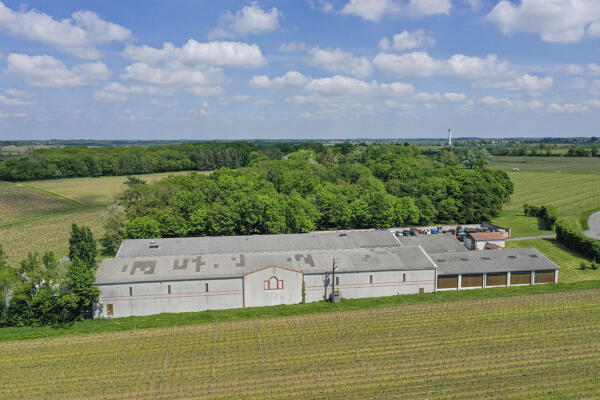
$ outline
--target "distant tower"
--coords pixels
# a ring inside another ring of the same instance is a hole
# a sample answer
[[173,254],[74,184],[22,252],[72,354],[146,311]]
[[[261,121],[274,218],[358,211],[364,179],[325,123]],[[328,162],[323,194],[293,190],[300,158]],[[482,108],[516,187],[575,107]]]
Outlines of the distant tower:
[[452,144],[452,129],[448,129],[448,145],[451,146]]

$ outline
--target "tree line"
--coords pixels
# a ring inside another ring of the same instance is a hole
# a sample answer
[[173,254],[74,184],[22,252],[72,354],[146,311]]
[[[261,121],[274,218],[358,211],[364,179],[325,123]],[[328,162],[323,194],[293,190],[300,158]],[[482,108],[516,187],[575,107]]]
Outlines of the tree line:
[[116,247],[120,237],[133,238],[235,235],[307,232],[317,229],[334,229],[402,226],[433,223],[478,222],[496,217],[513,192],[513,186],[505,172],[477,167],[471,170],[448,166],[420,154],[416,146],[394,145],[375,145],[331,146],[318,153],[305,150],[293,153],[284,160],[270,160],[258,151],[249,155],[249,166],[236,169],[222,168],[208,175],[173,176],[152,184],[137,181],[128,181],[129,188],[119,196],[106,219],[107,236]]
[[79,227],[73,224],[69,245],[69,263],[59,262],[52,252],[48,252],[41,256],[36,253],[31,253],[15,268],[8,264],[7,257],[0,243],[0,326],[38,326],[47,325],[58,326],[93,317],[93,308],[98,301],[99,289],[93,285],[95,279],[96,261],[96,242],[88,227]]
[[257,145],[246,142],[211,142],[209,143],[193,143],[145,146],[66,147],[37,149],[27,153],[20,157],[12,157],[0,162],[0,180],[15,181],[80,177],[112,176],[188,170],[208,171],[224,167],[235,168],[247,166],[251,152],[259,152],[270,159],[280,159],[283,154],[302,148],[311,148],[319,152],[322,145],[313,141],[295,145],[285,143],[265,144]]

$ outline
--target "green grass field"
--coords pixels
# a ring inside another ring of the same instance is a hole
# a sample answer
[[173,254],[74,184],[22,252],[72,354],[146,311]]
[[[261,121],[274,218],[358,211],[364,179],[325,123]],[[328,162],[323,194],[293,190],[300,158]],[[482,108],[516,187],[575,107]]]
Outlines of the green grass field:
[[421,399],[537,399],[598,398],[600,394],[600,324],[600,288],[558,293],[341,311],[333,307],[327,312],[273,318],[262,317],[151,329],[6,342],[0,343],[0,399],[44,398],[49,399],[101,398],[106,399],[190,398],[199,399],[368,399],[383,398]]
[[[65,256],[68,251],[68,241],[72,223],[89,226],[97,239],[104,234],[102,227],[102,216],[106,206],[117,193],[125,188],[123,184],[127,177],[118,177],[80,178],[36,181],[21,184],[26,191],[45,198],[50,205],[57,201],[61,204],[66,204],[69,209],[44,215],[33,216],[31,211],[21,215],[23,219],[14,219],[0,228],[0,241],[9,257],[9,261],[14,264],[25,258],[28,252],[36,252],[41,253],[52,250],[57,256]],[[189,172],[176,172],[145,175],[138,176],[149,182],[155,181],[170,175],[185,174]],[[15,186],[4,182],[0,193],[1,193]],[[0,220],[2,220],[2,209],[0,205]]]
[[[583,229],[585,225],[585,217],[592,211],[600,208],[600,158],[534,157],[494,157],[490,167],[506,170],[514,185],[515,189],[509,204],[505,205],[502,214],[492,222],[499,225],[513,228],[513,236],[520,237],[548,234],[552,233],[539,224],[537,218],[523,216],[522,208],[525,203],[537,205],[553,205],[559,210],[559,214],[578,228]],[[522,168],[520,172],[512,172],[512,166],[517,164],[522,158],[529,162]]]
[[542,157],[520,156],[493,156],[489,167],[511,172],[513,168],[519,168],[521,172],[550,172],[567,173],[596,174],[600,173],[600,158],[596,157]]
[[45,195],[27,187],[20,185],[8,185],[0,187],[0,224],[51,213],[68,209],[72,207],[72,205],[64,201]]

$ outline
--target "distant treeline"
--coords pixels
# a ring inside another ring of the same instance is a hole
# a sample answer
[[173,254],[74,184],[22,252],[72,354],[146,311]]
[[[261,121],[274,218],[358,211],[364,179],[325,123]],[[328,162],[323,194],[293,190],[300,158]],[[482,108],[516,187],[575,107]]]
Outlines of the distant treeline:
[[586,145],[574,145],[569,147],[565,153],[564,148],[557,147],[547,144],[541,143],[528,145],[518,144],[507,145],[501,144],[498,145],[486,146],[491,154],[497,156],[545,156],[584,157],[595,157],[600,156],[600,145],[596,144]]
[[[419,154],[417,147],[402,145],[339,146],[327,147],[324,152],[301,151],[293,153],[284,160],[269,160],[265,157],[252,159],[248,167],[235,170],[222,168],[209,175],[173,176],[152,184],[130,180],[129,187],[117,200],[122,212],[115,208],[108,235],[114,238],[121,236],[136,238],[308,232],[317,229],[367,228],[455,222],[465,223],[487,221],[497,215],[514,190],[506,172],[476,167],[470,170],[457,167],[443,167],[439,162]],[[122,218],[121,225],[113,220]]]
[[12,157],[0,163],[0,180],[18,181],[78,177],[87,177],[110,176],[191,170],[207,171],[224,167],[235,168],[247,166],[253,152],[263,155],[270,159],[279,159],[285,154],[305,147],[322,152],[322,145],[316,142],[309,142],[298,144],[279,143],[271,145],[256,145],[246,142],[208,142],[204,143],[195,143],[149,146],[72,147],[50,148],[33,150],[22,157]]

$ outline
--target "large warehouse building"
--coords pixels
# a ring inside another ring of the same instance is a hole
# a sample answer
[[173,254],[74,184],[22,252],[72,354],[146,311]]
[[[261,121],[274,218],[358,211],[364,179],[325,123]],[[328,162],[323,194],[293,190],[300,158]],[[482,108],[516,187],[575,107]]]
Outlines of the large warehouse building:
[[558,266],[534,249],[490,250],[477,252],[469,251],[451,235],[438,235],[397,237],[388,231],[317,232],[305,234],[125,240],[115,258],[104,260],[97,273],[96,284],[101,290],[98,317],[119,317],[162,313],[250,307],[320,301],[330,298],[334,286],[342,298],[359,298],[475,288],[556,282],[558,278]]

